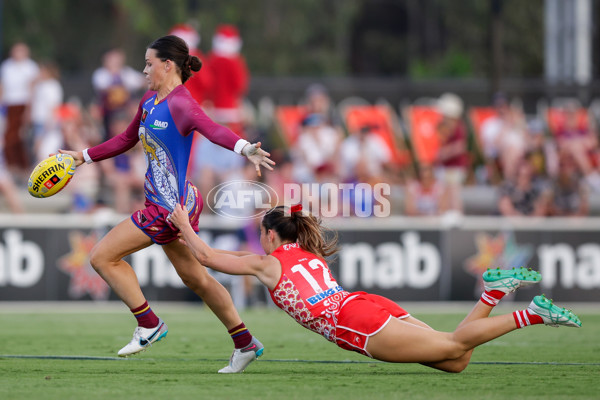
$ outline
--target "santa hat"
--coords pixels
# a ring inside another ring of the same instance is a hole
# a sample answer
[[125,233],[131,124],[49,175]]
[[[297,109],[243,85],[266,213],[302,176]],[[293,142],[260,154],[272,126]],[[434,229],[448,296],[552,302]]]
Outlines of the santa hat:
[[217,54],[225,56],[229,56],[237,54],[241,50],[242,44],[242,40],[236,27],[232,25],[221,25],[217,27],[212,44],[213,51]]
[[169,32],[169,34],[179,37],[185,41],[188,46],[190,50],[195,49],[199,46],[200,42],[200,36],[198,32],[191,26],[187,24],[178,24],[173,26]]

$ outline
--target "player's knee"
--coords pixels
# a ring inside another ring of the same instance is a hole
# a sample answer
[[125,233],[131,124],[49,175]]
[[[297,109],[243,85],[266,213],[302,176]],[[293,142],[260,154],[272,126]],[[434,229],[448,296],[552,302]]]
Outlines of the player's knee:
[[202,290],[208,286],[208,280],[204,273],[200,271],[186,270],[187,271],[177,270],[178,274],[184,284],[189,288],[195,291],[198,290]]
[[105,252],[101,251],[96,245],[91,251],[89,257],[90,263],[93,268],[99,273],[107,267],[111,265],[111,260],[106,256]]
[[459,373],[465,370],[469,363],[467,359],[467,361],[460,360],[456,360],[451,363],[449,363],[446,367],[445,365],[444,371],[450,373]]
[[101,254],[97,249],[97,247],[94,247],[91,251],[89,256],[89,260],[92,267],[98,272],[102,269],[103,264],[103,260],[102,259]]

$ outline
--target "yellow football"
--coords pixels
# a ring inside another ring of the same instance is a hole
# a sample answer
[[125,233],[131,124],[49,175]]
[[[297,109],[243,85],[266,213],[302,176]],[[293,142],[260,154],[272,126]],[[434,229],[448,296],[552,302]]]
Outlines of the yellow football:
[[72,156],[65,154],[57,154],[40,162],[35,168],[31,174],[28,183],[28,190],[31,195],[38,198],[46,198],[54,195],[63,189],[69,182],[72,178],[76,168],[74,160]]

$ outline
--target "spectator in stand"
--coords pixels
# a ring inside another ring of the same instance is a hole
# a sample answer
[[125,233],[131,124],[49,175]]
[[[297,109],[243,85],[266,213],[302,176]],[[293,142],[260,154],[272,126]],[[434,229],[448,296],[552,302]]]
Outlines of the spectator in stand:
[[32,86],[39,73],[38,65],[31,59],[29,47],[24,42],[17,42],[12,46],[9,57],[0,66],[0,79],[2,95],[2,104],[7,108],[6,129],[4,135],[4,154],[6,164],[13,176],[20,180],[24,180],[29,176],[30,164],[26,135],[27,118],[26,109],[30,105],[32,93]]
[[440,142],[440,146],[436,162],[436,174],[441,181],[446,185],[449,191],[450,209],[462,209],[462,205],[461,190],[466,178],[469,161],[467,131],[463,120],[462,120],[464,108],[462,100],[456,95],[452,93],[444,93],[439,100],[437,106],[442,118],[437,127],[437,132]]
[[494,98],[494,105],[497,111],[497,116],[492,117],[485,121],[481,128],[481,136],[484,154],[488,170],[488,179],[492,182],[497,181],[499,177],[506,179],[513,179],[516,175],[516,167],[527,152],[529,145],[526,122],[522,111],[510,104],[504,94],[498,93]]
[[584,123],[578,118],[579,104],[575,102],[571,102],[565,106],[564,111],[565,118],[563,125],[558,128],[556,134],[559,151],[569,153],[575,161],[579,170],[584,176],[591,189],[596,192],[600,192],[600,174],[598,170],[599,156],[598,140],[596,133],[589,125]]
[[[51,62],[41,62],[39,75],[33,87],[33,92],[30,111],[33,137],[33,157],[37,163],[46,157],[57,148],[62,146],[61,134],[58,119],[58,111],[63,102],[63,89],[59,80],[59,71],[57,65]],[[50,142],[55,142],[47,147],[42,145],[42,143],[48,144]]]
[[558,174],[557,178],[553,180],[552,191],[552,200],[550,206],[550,215],[555,216],[584,216],[589,215],[589,208],[588,189],[582,182],[581,175],[578,170],[576,162],[570,154],[564,153],[560,155]]
[[342,122],[340,116],[332,105],[332,102],[330,96],[326,87],[319,83],[315,83],[308,86],[305,92],[304,101],[307,111],[307,116],[311,114],[318,114],[322,116],[326,124],[327,124],[341,131]]
[[211,114],[215,122],[226,125],[241,137],[245,136],[243,130],[243,119],[242,100],[248,89],[249,72],[244,58],[241,54],[242,42],[238,29],[232,25],[219,25],[212,39],[212,49],[207,58],[205,67],[209,72],[213,80],[219,84],[213,84],[208,98],[212,103],[213,108]]
[[348,137],[344,139],[340,147],[339,157],[340,159],[340,175],[343,181],[352,183],[361,182],[374,184],[387,181],[385,175],[386,169],[391,161],[392,155],[391,151],[388,145],[378,134],[373,131],[371,126],[366,125],[362,127],[357,131],[352,131]]
[[121,132],[111,132],[111,118],[117,113],[125,111],[133,94],[145,88],[146,82],[143,74],[130,67],[125,64],[125,54],[123,50],[119,48],[115,48],[106,52],[103,56],[103,66],[94,71],[92,78],[93,86],[101,103],[103,118],[104,133],[103,141]]
[[337,162],[336,157],[339,152],[339,147],[341,142],[341,138],[338,132],[324,121],[323,117],[319,114],[310,114],[302,121],[302,129],[292,150],[295,169],[295,180],[301,183],[310,182],[314,182],[320,177],[333,175],[337,175]]
[[[0,191],[9,210],[13,213],[22,213],[25,211],[22,205],[22,203],[18,195],[23,190],[19,190],[15,184],[12,176],[8,171],[4,158],[3,145],[3,135],[0,134]],[[5,115],[0,111],[0,132],[3,132],[5,127]]]
[[549,213],[552,193],[546,182],[541,178],[535,177],[532,163],[527,156],[517,162],[516,169],[516,175],[511,179],[506,179],[499,188],[499,201],[498,206],[500,214],[504,216],[547,216]]
[[530,140],[530,147],[528,152],[528,156],[532,164],[535,176],[544,176],[553,179],[557,176],[558,170],[558,154],[555,141],[550,138],[546,137],[543,123],[538,119],[533,119],[527,123]]
[[450,210],[450,205],[449,192],[444,183],[436,179],[434,168],[430,165],[423,164],[419,166],[418,175],[418,179],[410,181],[406,186],[405,199],[405,214],[408,216],[436,216],[441,215]]

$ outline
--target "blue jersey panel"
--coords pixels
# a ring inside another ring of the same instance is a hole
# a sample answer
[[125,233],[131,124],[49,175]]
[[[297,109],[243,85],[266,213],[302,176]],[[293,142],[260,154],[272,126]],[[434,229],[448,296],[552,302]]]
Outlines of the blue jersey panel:
[[145,178],[145,196],[152,202],[167,209],[172,211],[177,203],[182,203],[185,190],[187,170],[192,143],[193,135],[186,132],[179,132],[174,121],[169,105],[170,96],[155,105],[156,94],[145,102],[142,107],[142,114],[138,134],[146,156],[147,171]]

